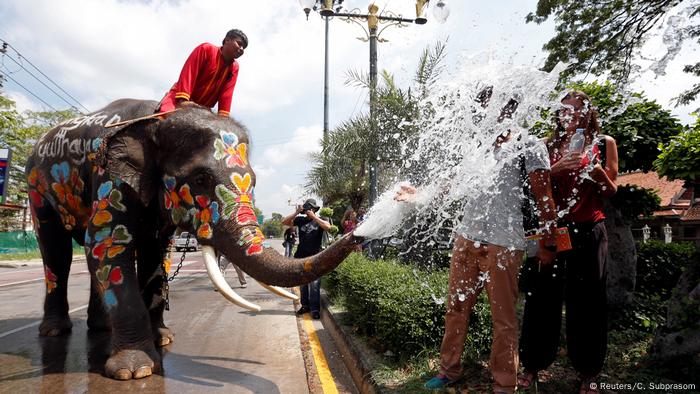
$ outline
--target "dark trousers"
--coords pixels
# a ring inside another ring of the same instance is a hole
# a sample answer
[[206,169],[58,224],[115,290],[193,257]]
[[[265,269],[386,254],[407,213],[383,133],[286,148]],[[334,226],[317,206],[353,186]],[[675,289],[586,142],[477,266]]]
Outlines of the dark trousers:
[[[321,284],[320,279],[314,281],[304,285],[300,286],[301,297],[300,302],[303,307],[308,307],[311,312],[316,312],[320,311],[320,290]],[[298,258],[303,258],[311,256],[319,252],[313,253],[304,254],[297,250],[297,254],[293,257]]]
[[607,235],[604,223],[600,222],[596,224],[582,224],[568,225],[573,247],[570,251],[560,253],[551,265],[539,267],[535,259],[528,259],[523,270],[523,283],[526,300],[520,342],[520,358],[526,371],[534,372],[545,369],[554,361],[559,348],[562,314],[562,301],[566,301],[566,339],[568,355],[574,368],[585,377],[597,376],[602,369],[607,349],[607,308],[605,267],[607,252]]
[[320,309],[320,279],[319,279],[304,285],[300,285],[301,293],[301,305],[309,308],[311,312],[318,312]]

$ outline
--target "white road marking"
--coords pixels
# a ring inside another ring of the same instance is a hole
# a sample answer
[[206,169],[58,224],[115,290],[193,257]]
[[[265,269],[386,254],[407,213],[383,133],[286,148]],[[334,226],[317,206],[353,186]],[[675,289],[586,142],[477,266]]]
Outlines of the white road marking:
[[[9,331],[0,334],[0,338],[10,335],[23,330],[29,328],[37,326],[41,324],[41,320],[38,320],[38,321],[25,325]],[[68,311],[69,314],[88,308],[88,304],[85,305],[81,306]]]
[[[5,287],[27,283],[35,282],[39,281],[43,281],[46,279],[42,277],[43,278],[39,278],[21,281],[17,282],[13,282],[5,284],[0,285],[0,288]],[[76,272],[72,273],[77,275],[80,274],[89,273],[89,271],[82,271],[78,272]]]

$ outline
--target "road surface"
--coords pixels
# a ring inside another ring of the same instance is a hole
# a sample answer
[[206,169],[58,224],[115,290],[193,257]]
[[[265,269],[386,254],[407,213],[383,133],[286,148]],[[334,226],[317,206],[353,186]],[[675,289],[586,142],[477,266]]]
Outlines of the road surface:
[[[249,277],[247,288],[241,288],[231,266],[225,274],[230,285],[249,301],[259,304],[264,309],[258,313],[249,312],[231,304],[214,291],[204,269],[200,252],[188,253],[179,275],[171,285],[171,310],[166,313],[166,323],[175,333],[174,343],[162,349],[163,373],[144,379],[122,382],[103,377],[103,366],[110,349],[109,333],[92,333],[87,330],[86,317],[89,288],[89,277],[84,260],[74,261],[68,285],[70,315],[73,322],[73,334],[56,338],[38,337],[38,326],[41,318],[44,294],[43,271],[41,265],[35,262],[16,268],[0,268],[0,388],[0,392],[119,392],[137,390],[146,392],[201,393],[281,393],[332,392],[333,386],[340,392],[357,393],[330,338],[319,322],[297,319],[293,302],[271,294]],[[327,363],[331,380],[324,380],[323,364],[306,341],[316,338]],[[282,251],[279,240],[270,240],[271,245]],[[306,350],[307,362],[303,357]]]

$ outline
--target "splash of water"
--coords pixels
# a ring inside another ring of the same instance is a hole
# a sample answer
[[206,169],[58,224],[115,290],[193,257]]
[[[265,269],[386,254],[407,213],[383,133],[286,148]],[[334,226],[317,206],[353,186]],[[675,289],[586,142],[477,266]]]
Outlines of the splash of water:
[[[563,95],[555,95],[559,72],[565,67],[561,64],[548,74],[533,67],[499,63],[491,58],[481,56],[462,59],[457,68],[444,74],[431,92],[420,104],[424,116],[420,123],[421,135],[415,140],[407,140],[401,150],[412,152],[398,176],[411,182],[420,191],[412,203],[394,202],[394,196],[404,181],[397,183],[381,196],[368,213],[367,218],[355,231],[356,235],[368,238],[383,238],[394,234],[399,230],[413,229],[424,240],[431,239],[437,246],[450,243],[451,233],[467,205],[478,205],[474,198],[497,198],[493,187],[500,167],[509,160],[497,159],[491,154],[496,138],[507,130],[512,130],[524,141],[535,137],[529,135],[527,129],[540,119],[540,110],[558,105]],[[502,118],[502,110],[513,98],[520,104],[510,118]],[[487,103],[483,102],[482,91],[491,86],[492,93]],[[470,215],[479,215],[481,212],[466,212]]]

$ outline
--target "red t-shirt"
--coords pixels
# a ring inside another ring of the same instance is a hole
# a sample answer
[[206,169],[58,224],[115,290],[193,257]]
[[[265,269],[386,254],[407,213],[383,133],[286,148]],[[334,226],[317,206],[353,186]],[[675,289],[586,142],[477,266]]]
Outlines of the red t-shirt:
[[[580,170],[589,165],[589,158],[585,154],[578,170],[556,175],[552,175],[552,194],[557,207],[558,213],[570,206],[569,213],[562,218],[566,221],[577,223],[595,223],[604,220],[605,216],[603,212],[604,206],[602,197],[598,186],[592,181],[588,179],[583,179],[579,176]],[[553,165],[559,161],[563,156],[556,154],[550,157],[550,164]],[[600,159],[600,151],[597,144],[592,147],[593,153]]]
[[218,101],[218,115],[228,116],[230,112],[233,91],[237,80],[239,65],[237,61],[227,66],[221,53],[220,47],[207,43],[203,43],[195,48],[186,61],[183,67],[178,80],[166,94],[161,102],[160,111],[164,112],[174,109],[178,99],[190,100],[200,105],[212,108]]

